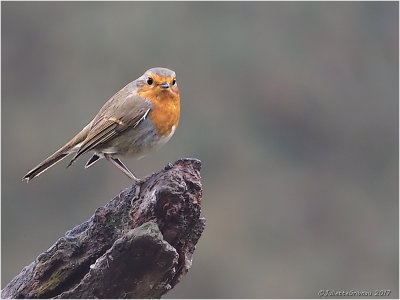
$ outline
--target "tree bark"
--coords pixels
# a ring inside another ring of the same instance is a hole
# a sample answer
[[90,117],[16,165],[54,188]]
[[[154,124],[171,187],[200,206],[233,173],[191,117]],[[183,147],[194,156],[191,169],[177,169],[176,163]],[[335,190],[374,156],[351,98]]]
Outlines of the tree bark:
[[205,227],[205,219],[200,217],[202,193],[200,178],[201,161],[194,159],[180,159],[173,164],[169,164],[161,171],[146,178],[141,186],[134,185],[126,189],[104,206],[99,208],[89,220],[69,231],[33,262],[22,270],[3,290],[1,294],[2,298],[159,298],[178,283],[191,267],[193,251]]

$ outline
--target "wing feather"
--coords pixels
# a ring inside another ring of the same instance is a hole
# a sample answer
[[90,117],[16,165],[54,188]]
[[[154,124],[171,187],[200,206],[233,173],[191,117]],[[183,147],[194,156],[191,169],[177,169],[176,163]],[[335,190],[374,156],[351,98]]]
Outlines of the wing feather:
[[143,120],[144,120],[151,109],[151,103],[135,94],[126,97],[124,101],[120,101],[120,103],[112,98],[106,103],[94,119],[92,123],[93,124],[86,138],[68,165],[69,166],[81,155],[98,147],[99,146],[108,142],[129,128],[135,128]]

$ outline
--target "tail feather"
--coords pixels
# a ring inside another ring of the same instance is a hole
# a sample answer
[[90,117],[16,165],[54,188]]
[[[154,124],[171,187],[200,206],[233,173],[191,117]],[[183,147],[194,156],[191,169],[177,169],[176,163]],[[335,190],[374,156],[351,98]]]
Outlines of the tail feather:
[[98,160],[102,158],[102,157],[95,153],[96,154],[93,154],[91,158],[88,161],[85,166],[85,168],[88,168],[98,161]]
[[55,164],[63,159],[71,153],[60,152],[58,151],[46,159],[26,174],[23,179],[27,182],[38,176],[45,171]]
[[38,176],[52,166],[63,159],[70,154],[77,151],[82,143],[85,139],[90,129],[91,123],[88,124],[88,125],[65,145],[53,154],[47,158],[26,174],[23,178],[27,182]]

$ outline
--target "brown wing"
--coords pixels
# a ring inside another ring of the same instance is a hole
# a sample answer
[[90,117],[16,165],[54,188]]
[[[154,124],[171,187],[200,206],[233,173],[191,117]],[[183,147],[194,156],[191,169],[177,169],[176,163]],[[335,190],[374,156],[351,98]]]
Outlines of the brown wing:
[[146,117],[151,108],[151,103],[138,95],[137,94],[125,95],[122,90],[109,100],[105,104],[93,120],[92,125],[88,134],[76,154],[68,165],[69,166],[81,155],[111,140],[129,128],[134,128]]

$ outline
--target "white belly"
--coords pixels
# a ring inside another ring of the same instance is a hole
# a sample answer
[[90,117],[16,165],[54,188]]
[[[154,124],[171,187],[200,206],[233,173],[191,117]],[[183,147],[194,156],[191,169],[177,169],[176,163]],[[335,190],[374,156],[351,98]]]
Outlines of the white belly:
[[155,130],[155,129],[150,120],[145,119],[136,127],[125,132],[120,136],[115,138],[110,142],[106,144],[97,151],[110,154],[115,154],[115,156],[121,156],[130,157],[134,158],[139,159],[147,155],[151,151],[159,149],[162,146],[170,139],[176,130],[175,126],[172,127],[169,135],[164,137],[159,137]]

